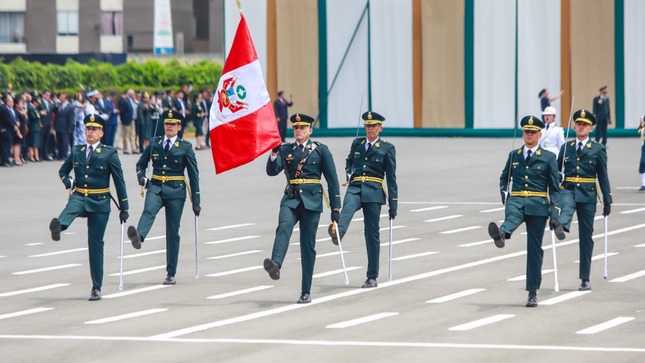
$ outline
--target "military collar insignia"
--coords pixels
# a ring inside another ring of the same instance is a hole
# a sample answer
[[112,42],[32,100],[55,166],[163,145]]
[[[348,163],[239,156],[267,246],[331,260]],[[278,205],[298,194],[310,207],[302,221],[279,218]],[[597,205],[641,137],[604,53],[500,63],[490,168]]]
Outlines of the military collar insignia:
[[591,148],[591,142],[588,142],[586,146],[588,147],[586,148]]
[[84,144],[80,150],[82,151],[85,151],[86,148]]
[[307,143],[306,148],[306,149],[311,150],[312,146],[311,147],[311,143]]
[[288,156],[284,159],[288,161],[289,161],[293,160],[293,156],[292,154],[288,154]]
[[376,142],[374,145],[375,147],[380,148],[380,142]]
[[572,141],[570,145],[571,146],[575,146],[575,141]]
[[541,156],[541,150],[538,149],[535,153],[535,155],[539,156],[540,154]]
[[101,153],[101,147],[99,147],[101,146],[97,147],[95,151],[98,153]]
[[519,148],[517,151],[518,154],[521,154],[523,150],[522,148]]
[[179,147],[179,141],[177,141],[173,144],[175,147]]

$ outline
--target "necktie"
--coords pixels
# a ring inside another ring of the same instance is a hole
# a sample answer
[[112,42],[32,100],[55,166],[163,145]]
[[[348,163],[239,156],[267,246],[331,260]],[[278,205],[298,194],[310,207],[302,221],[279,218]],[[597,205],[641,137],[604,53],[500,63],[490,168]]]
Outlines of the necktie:
[[304,151],[304,146],[303,144],[299,144],[299,149],[302,154]]
[[164,150],[164,154],[167,154],[169,150],[170,146],[170,139],[167,139],[165,145]]
[[532,151],[530,150],[529,149],[527,153],[526,162],[527,162],[531,159]]
[[579,156],[582,150],[582,142],[580,142],[578,144],[577,153]]
[[366,147],[366,151],[370,151],[369,150],[371,147],[371,143],[368,142]]
[[93,147],[90,145],[88,149],[88,154],[87,152],[86,160],[89,161],[92,155],[93,151]]

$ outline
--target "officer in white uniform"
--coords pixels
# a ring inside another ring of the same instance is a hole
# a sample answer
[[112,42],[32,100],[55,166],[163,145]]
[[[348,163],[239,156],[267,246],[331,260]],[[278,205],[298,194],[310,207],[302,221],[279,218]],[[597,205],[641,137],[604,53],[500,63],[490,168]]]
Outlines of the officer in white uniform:
[[554,107],[548,106],[542,113],[543,119],[546,127],[543,129],[541,138],[539,140],[539,145],[544,149],[558,155],[561,147],[565,142],[564,132],[563,128],[558,125],[556,125],[555,120],[557,112]]

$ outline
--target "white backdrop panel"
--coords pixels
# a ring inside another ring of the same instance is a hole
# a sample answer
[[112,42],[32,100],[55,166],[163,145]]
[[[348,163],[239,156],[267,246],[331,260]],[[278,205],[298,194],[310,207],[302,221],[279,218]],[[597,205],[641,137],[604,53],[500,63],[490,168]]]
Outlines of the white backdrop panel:
[[[361,98],[364,94],[362,111],[367,110],[367,54],[368,50],[367,39],[367,18],[365,17],[362,22],[342,67],[328,99],[328,128],[357,127]],[[327,52],[328,91],[331,86],[335,75],[341,65],[341,62],[367,1],[327,0]]]
[[474,128],[512,128],[514,123],[515,73],[515,0],[477,0],[475,4],[475,33],[474,98]]
[[[265,80],[267,75],[267,7],[266,0],[255,0],[251,1],[242,1],[242,8],[251,36],[253,40]],[[235,1],[231,0],[225,0],[225,58],[229,53],[240,19],[240,14]]]
[[624,0],[624,52],[625,62],[624,66],[625,76],[625,128],[637,128],[639,118],[645,114],[645,7],[645,1],[639,0]]
[[414,126],[412,70],[412,0],[382,0],[371,2],[371,83],[372,105],[374,110],[386,118],[385,127],[399,127],[410,128]]
[[[560,88],[560,31],[561,7],[560,0],[542,0],[538,1],[519,1],[518,18],[518,113],[518,118],[528,115],[541,116],[540,101],[537,95],[542,88],[547,88],[551,96],[559,94]],[[557,120],[566,120],[569,115],[561,115],[560,98],[551,104],[558,110]]]

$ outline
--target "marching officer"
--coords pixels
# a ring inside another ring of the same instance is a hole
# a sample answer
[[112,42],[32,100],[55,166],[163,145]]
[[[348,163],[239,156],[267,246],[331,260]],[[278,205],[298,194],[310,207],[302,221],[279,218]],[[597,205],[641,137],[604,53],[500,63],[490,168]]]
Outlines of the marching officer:
[[612,122],[611,120],[610,101],[607,95],[607,86],[603,86],[599,88],[599,96],[594,97],[592,111],[597,123],[596,129],[595,142],[601,142],[605,146],[607,142],[607,129],[609,124],[610,126]]
[[332,155],[326,145],[310,139],[313,129],[314,118],[303,114],[293,114],[290,119],[293,124],[295,142],[281,145],[273,149],[267,161],[266,171],[269,176],[276,176],[284,169],[287,182],[283,197],[280,204],[279,221],[273,245],[272,256],[264,260],[264,268],[273,280],[278,280],[294,226],[299,220],[300,224],[300,245],[302,274],[301,295],[297,303],[311,303],[311,285],[316,255],[315,246],[316,233],[323,208],[323,197],[324,191],[320,181],[322,173],[327,183],[332,221],[338,221],[340,208],[340,188]]
[[[67,229],[77,217],[88,218],[88,242],[90,267],[92,282],[92,289],[89,301],[100,300],[103,275],[104,247],[104,236],[110,212],[110,174],[116,189],[120,211],[119,218],[121,223],[125,223],[129,216],[128,211],[129,205],[123,173],[117,150],[113,147],[100,143],[105,122],[98,114],[89,114],[84,118],[87,144],[76,145],[59,170],[59,176],[71,195],[66,206],[58,218],[52,219],[49,227],[53,241],[59,241],[61,232]],[[69,174],[74,169],[75,179]]]
[[559,152],[560,148],[565,142],[565,137],[563,128],[556,124],[555,120],[557,112],[554,107],[548,106],[542,113],[543,120],[545,125],[540,138],[539,143],[544,150],[552,152],[556,157]]
[[[127,234],[134,248],[138,250],[148,234],[157,215],[161,208],[165,208],[166,225],[167,275],[163,283],[165,285],[176,285],[175,279],[180,243],[179,228],[185,202],[187,189],[190,196],[194,215],[199,216],[201,211],[200,202],[199,173],[196,158],[191,143],[178,137],[178,133],[182,127],[183,116],[176,111],[168,110],[163,113],[161,117],[164,123],[165,136],[154,137],[149,146],[145,149],[136,165],[138,181],[141,186],[147,189],[144,206],[144,210],[136,228],[132,226],[128,227]],[[151,160],[153,169],[151,178],[146,178],[146,171]],[[189,183],[185,177],[184,170],[188,172]]]
[[[343,201],[343,206],[338,226],[341,238],[347,231],[354,214],[362,207],[364,218],[364,231],[368,260],[367,279],[361,288],[367,288],[378,287],[377,280],[379,272],[380,242],[379,222],[381,206],[385,204],[387,199],[389,206],[389,219],[393,220],[397,216],[398,198],[398,189],[396,179],[396,151],[394,145],[378,137],[383,128],[382,124],[385,118],[378,113],[367,111],[362,116],[367,137],[356,138],[351,145],[345,168],[347,180],[349,185]],[[327,228],[334,244],[339,244],[333,223]],[[387,179],[387,194],[384,183]]]
[[576,139],[562,146],[558,158],[558,164],[563,170],[564,176],[563,189],[561,195],[561,209],[560,220],[566,232],[568,232],[572,221],[573,213],[577,213],[578,221],[580,258],[579,275],[581,284],[578,290],[582,291],[591,290],[589,278],[594,243],[592,239],[594,219],[596,211],[596,202],[599,197],[598,184],[602,192],[603,210],[603,216],[608,216],[611,211],[612,198],[607,169],[607,158],[606,149],[603,144],[590,140],[589,135],[596,124],[596,119],[593,113],[588,110],[583,109],[575,112],[573,116],[575,124]]
[[[526,222],[527,236],[527,250],[526,289],[529,293],[526,307],[537,307],[537,291],[540,287],[543,256],[542,242],[547,219],[550,215],[549,226],[560,240],[565,238],[562,227],[558,220],[560,193],[558,178],[558,171],[555,154],[545,150],[537,144],[544,124],[539,118],[532,116],[525,116],[520,122],[523,132],[524,146],[511,152],[500,177],[500,186],[502,202],[505,206],[505,219],[500,228],[492,221],[488,227],[488,232],[497,247],[504,248],[506,238],[510,239],[512,234],[522,222]],[[507,199],[507,190],[510,180],[512,180],[512,189]]]

